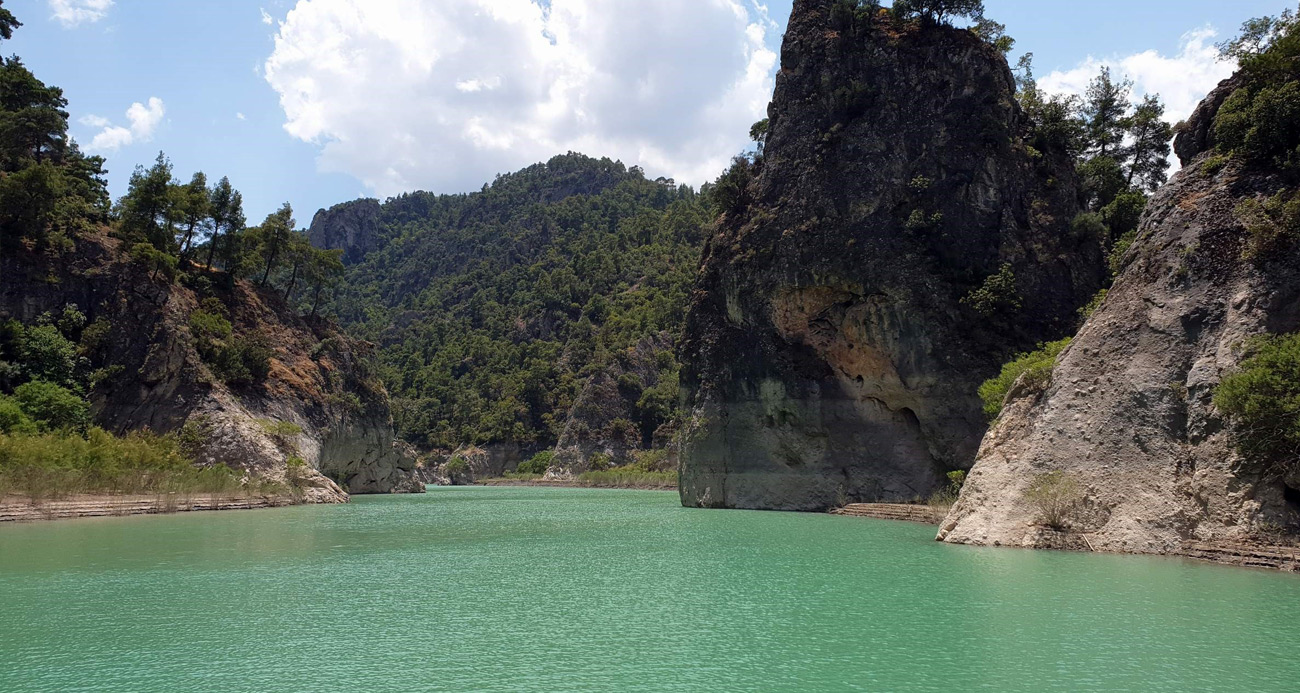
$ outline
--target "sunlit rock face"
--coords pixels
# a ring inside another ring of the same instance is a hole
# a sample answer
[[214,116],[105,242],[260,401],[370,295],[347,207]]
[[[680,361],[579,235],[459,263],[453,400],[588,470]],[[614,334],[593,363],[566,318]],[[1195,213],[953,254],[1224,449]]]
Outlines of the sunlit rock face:
[[938,537],[950,542],[1057,548],[1063,535],[1044,526],[1042,511],[1025,493],[1037,477],[1052,472],[1062,473],[1076,485],[1082,501],[1066,519],[1073,548],[1152,553],[1178,552],[1187,542],[1251,540],[1296,523],[1300,481],[1263,473],[1258,462],[1239,455],[1231,425],[1213,405],[1214,388],[1242,361],[1250,338],[1263,333],[1285,333],[1300,330],[1300,248],[1248,260],[1244,252],[1249,236],[1236,210],[1243,201],[1273,195],[1288,185],[1278,171],[1248,169],[1235,159],[1220,167],[1202,165],[1214,153],[1212,118],[1237,84],[1230,79],[1209,95],[1182,129],[1175,148],[1186,167],[1152,198],[1120,275],[1103,302],[1058,361],[1046,390],[1013,392],[1000,419],[984,440],[976,464],[959,499],[942,526]]

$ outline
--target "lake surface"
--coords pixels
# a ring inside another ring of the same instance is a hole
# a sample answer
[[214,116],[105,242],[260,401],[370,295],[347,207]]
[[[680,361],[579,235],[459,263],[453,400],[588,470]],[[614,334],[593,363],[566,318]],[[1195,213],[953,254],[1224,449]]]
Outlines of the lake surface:
[[446,488],[421,496],[364,497],[349,505],[0,526],[0,691],[242,692],[263,691],[971,691],[1296,691],[1300,684],[1300,577],[1168,559],[969,548],[936,544],[928,526],[832,516],[682,509],[674,493],[533,488]]

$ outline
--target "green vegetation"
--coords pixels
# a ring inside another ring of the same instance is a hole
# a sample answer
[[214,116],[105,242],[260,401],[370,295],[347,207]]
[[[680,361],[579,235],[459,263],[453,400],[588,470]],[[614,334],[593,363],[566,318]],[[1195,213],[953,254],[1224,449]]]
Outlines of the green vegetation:
[[1214,127],[1217,146],[1222,153],[1240,157],[1250,165],[1277,166],[1295,173],[1300,163],[1300,110],[1294,106],[1300,101],[1300,70],[1296,67],[1300,56],[1300,17],[1288,9],[1278,16],[1253,19],[1244,23],[1240,37],[1219,45],[1224,57],[1238,62],[1244,83],[1223,104],[1215,118]]
[[1238,372],[1226,376],[1214,393],[1214,405],[1231,418],[1237,431],[1240,450],[1249,458],[1263,464],[1269,470],[1285,475],[1300,471],[1300,333],[1260,337],[1249,345],[1250,355],[1242,363]]
[[1250,198],[1237,206],[1236,215],[1247,231],[1247,239],[1243,254],[1246,259],[1264,261],[1291,247],[1300,235],[1300,192],[1291,194],[1281,192],[1263,201]]
[[1026,386],[1039,390],[1050,382],[1051,373],[1057,358],[1071,342],[1071,337],[1062,340],[1044,345],[1038,350],[1030,353],[1021,354],[1004,366],[998,376],[982,384],[979,389],[979,395],[984,403],[984,412],[992,419],[1000,415],[1007,395],[1017,380],[1024,376]]
[[469,468],[468,462],[462,456],[454,456],[444,465],[444,471],[450,476],[462,475],[468,472]]
[[[1033,123],[1030,148],[1040,159],[1044,152],[1073,157],[1079,177],[1083,212],[1071,222],[1071,232],[1080,239],[1095,239],[1108,261],[1112,280],[1122,271],[1124,259],[1136,238],[1138,227],[1150,193],[1166,181],[1173,129],[1164,119],[1164,106],[1158,96],[1148,95],[1136,105],[1131,98],[1132,80],[1117,78],[1105,66],[1090,83],[1083,97],[1048,95],[1040,89],[1033,75],[1033,54],[1023,56],[1015,69],[1020,104]],[[986,414],[995,418],[1001,411],[1004,398],[1017,378],[1028,372],[1031,386],[1040,387],[1048,381],[1055,358],[1071,340],[1066,339],[1029,354],[1020,354],[1004,366],[1000,375],[984,383],[979,390]],[[986,317],[1017,305],[1013,273],[1007,266],[962,300]],[[1106,295],[1109,284],[1078,312],[1084,321],[1099,307]]]
[[1070,518],[1085,499],[1085,492],[1076,480],[1059,469],[1036,477],[1023,495],[1039,512],[1040,522],[1047,527],[1058,530],[1068,529]]
[[[240,478],[230,469],[222,465],[206,468],[195,467],[192,459],[183,453],[178,439],[173,436],[159,436],[143,432],[116,437],[98,428],[92,428],[83,436],[57,433],[0,435],[0,497],[9,494],[19,495],[36,502],[82,493],[97,494],[231,493],[242,489]],[[258,489],[269,493],[275,489]]]
[[[640,170],[609,160],[571,154],[504,176],[474,195],[405,194],[383,204],[379,248],[350,269],[331,306],[352,334],[380,345],[381,375],[394,399],[396,424],[403,438],[427,448],[510,442],[537,448],[554,446],[585,378],[649,339],[659,345],[651,357],[662,385],[637,394],[629,386],[625,394],[645,417],[674,417],[678,366],[671,345],[660,336],[678,334],[707,225],[713,219],[712,194],[701,195],[668,179],[647,180]],[[654,430],[663,420],[632,422]]]
[[1107,67],[1093,79],[1082,98],[1046,94],[1038,86],[1033,75],[1032,53],[1022,58],[1017,67],[1018,100],[1035,125],[1031,143],[1036,150],[1069,154],[1076,160],[1087,218],[1075,221],[1076,230],[1086,229],[1095,234],[1105,253],[1111,254],[1122,238],[1136,230],[1150,193],[1166,181],[1173,129],[1164,119],[1165,107],[1157,95],[1149,95],[1135,105],[1131,99],[1131,80],[1115,78]]
[[1087,305],[1079,309],[1080,316],[1085,320],[1091,317],[1100,307],[1108,295],[1109,289],[1102,289],[1091,299]]
[[938,509],[946,509],[956,503],[967,476],[967,472],[960,470],[955,470],[947,473],[948,484],[930,497],[927,504]]
[[582,474],[577,478],[578,483],[594,487],[615,488],[677,488],[678,477],[676,472],[647,472],[634,470],[626,468],[618,468],[601,471],[589,471]]
[[984,317],[992,317],[1001,312],[1015,312],[1022,306],[1018,292],[1013,267],[1009,264],[1003,264],[998,273],[988,277],[983,284],[962,299],[961,303],[971,308]]
[[[15,57],[0,58],[0,253],[19,246],[57,250],[67,246],[71,238],[107,218],[109,203],[102,157],[85,156],[68,134],[67,102],[61,89],[43,84]],[[0,39],[10,39],[14,28],[21,26],[8,11],[0,7]]]
[[550,467],[554,459],[554,452],[550,450],[546,450],[538,453],[528,460],[521,463],[516,470],[518,474],[531,475],[544,475]]

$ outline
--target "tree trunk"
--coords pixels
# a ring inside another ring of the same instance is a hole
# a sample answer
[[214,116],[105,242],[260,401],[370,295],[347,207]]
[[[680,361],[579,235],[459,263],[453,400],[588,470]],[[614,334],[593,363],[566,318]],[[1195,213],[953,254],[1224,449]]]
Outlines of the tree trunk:
[[209,271],[212,269],[217,241],[219,236],[219,227],[215,228],[211,239],[206,264]]
[[296,285],[296,279],[299,271],[300,263],[295,263],[287,291],[285,297],[287,302],[291,302],[292,294]]

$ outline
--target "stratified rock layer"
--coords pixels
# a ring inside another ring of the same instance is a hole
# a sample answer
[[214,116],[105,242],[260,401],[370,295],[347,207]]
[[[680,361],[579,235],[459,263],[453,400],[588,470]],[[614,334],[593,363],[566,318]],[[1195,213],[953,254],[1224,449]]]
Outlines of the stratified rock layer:
[[1213,146],[1211,120],[1234,83],[1229,82],[1208,97],[1180,134],[1177,149],[1186,167],[1152,199],[1123,271],[1106,299],[1058,361],[1045,392],[1016,391],[985,440],[963,492],[943,524],[938,537],[949,542],[1036,547],[1059,547],[1063,535],[1040,526],[1043,513],[1026,498],[1026,491],[1039,475],[1059,471],[1076,483],[1087,500],[1066,518],[1070,537],[1084,535],[1093,549],[1153,553],[1182,552],[1187,541],[1252,541],[1267,529],[1291,525],[1296,517],[1287,500],[1287,480],[1260,475],[1259,466],[1239,456],[1230,427],[1211,402],[1216,385],[1243,359],[1243,345],[1254,335],[1300,329],[1300,253],[1295,248],[1263,261],[1243,259],[1247,234],[1234,212],[1243,200],[1273,195],[1284,183],[1271,173],[1245,169],[1236,161],[1220,169],[1200,166]]
[[[1025,143],[1031,128],[1015,102],[1013,77],[1002,55],[964,29],[890,21],[885,16],[837,9],[833,0],[797,0],[786,36],[765,149],[754,180],[734,196],[708,245],[681,347],[687,416],[682,438],[681,492],[684,504],[695,506],[815,510],[850,501],[910,500],[932,494],[946,470],[969,467],[987,425],[975,390],[1013,352],[1072,331],[1078,308],[1099,288],[1104,274],[1097,239],[1070,235],[1070,223],[1079,210],[1072,162],[1062,152],[1036,151]],[[1006,265],[1015,273],[1015,288],[978,309],[965,298]]]

